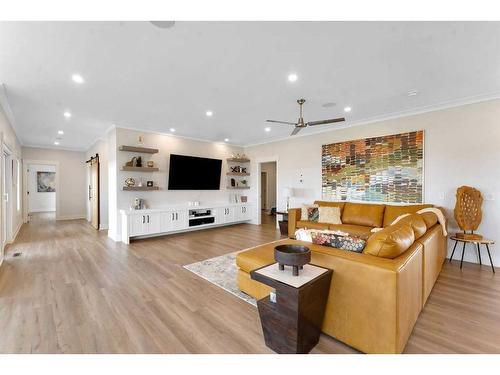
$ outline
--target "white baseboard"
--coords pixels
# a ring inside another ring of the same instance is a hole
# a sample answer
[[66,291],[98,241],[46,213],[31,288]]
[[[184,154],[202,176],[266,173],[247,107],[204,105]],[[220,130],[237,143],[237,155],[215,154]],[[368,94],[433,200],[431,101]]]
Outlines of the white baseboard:
[[60,215],[56,217],[56,220],[73,220],[82,219],[86,219],[86,215]]
[[21,221],[18,226],[13,235],[11,241],[7,242],[10,244],[14,242],[17,237],[18,234],[23,224],[24,224],[23,221]]

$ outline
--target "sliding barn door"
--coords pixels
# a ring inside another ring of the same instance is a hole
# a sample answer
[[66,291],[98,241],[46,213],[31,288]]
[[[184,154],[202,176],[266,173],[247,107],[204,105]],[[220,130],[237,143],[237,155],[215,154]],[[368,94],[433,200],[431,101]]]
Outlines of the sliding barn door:
[[95,229],[99,229],[99,167],[99,163],[98,158],[93,158],[90,163],[90,179],[89,194],[90,204],[91,220],[91,224]]

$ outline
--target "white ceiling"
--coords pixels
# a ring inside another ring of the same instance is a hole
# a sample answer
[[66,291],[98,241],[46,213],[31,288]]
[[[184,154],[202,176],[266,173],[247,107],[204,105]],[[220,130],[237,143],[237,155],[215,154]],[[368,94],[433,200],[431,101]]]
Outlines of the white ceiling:
[[[230,143],[248,145],[286,137],[293,128],[283,125],[266,125],[265,119],[295,121],[297,116],[296,98],[306,97],[304,116],[306,121],[342,116],[344,107],[348,105],[354,109],[347,116],[347,126],[366,120],[437,107],[453,102],[464,102],[500,95],[500,22],[177,22],[173,28],[161,29],[148,22],[0,22],[0,82],[4,84],[15,121],[16,132],[24,145],[53,146],[58,129],[65,132],[59,148],[85,150],[113,125],[168,133],[172,126],[178,135],[214,141],[230,138]],[[80,73],[86,81],[82,86],[71,81],[72,73]],[[300,132],[304,134],[336,127],[340,125],[325,125]],[[287,81],[287,74],[295,72],[300,77],[294,84]],[[73,117],[68,121],[62,116],[65,110],[71,111]],[[205,117],[205,110],[214,110],[214,117]],[[419,95],[410,97],[406,93],[418,89]],[[321,107],[326,102],[337,103],[332,108]],[[263,130],[266,126],[273,128],[269,134]]]

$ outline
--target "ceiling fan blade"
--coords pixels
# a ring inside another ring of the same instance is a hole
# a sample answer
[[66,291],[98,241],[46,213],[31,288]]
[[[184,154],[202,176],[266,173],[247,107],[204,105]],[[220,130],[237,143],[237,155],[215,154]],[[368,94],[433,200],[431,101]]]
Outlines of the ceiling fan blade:
[[345,121],[345,118],[337,118],[335,119],[331,119],[315,121],[309,122],[305,125],[310,126],[311,126],[327,124],[339,122]]
[[291,134],[292,136],[297,134],[301,129],[302,131],[302,127],[295,127],[295,128],[292,132]]
[[282,124],[293,125],[295,126],[296,124],[297,123],[289,122],[280,121],[272,120],[266,120],[267,122],[276,123]]

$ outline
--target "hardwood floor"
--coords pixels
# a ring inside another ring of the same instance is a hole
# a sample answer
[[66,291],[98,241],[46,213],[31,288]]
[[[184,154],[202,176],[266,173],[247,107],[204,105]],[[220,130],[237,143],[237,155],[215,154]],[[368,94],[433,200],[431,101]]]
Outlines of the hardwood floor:
[[[128,246],[110,241],[104,232],[95,231],[83,220],[64,221],[34,220],[30,224],[24,225],[15,243],[7,249],[5,262],[0,269],[0,352],[5,353],[271,353],[263,341],[257,310],[252,306],[182,268],[183,265],[275,240],[280,237],[273,221],[260,226],[246,224],[137,241]],[[429,300],[417,323],[406,348],[407,353],[500,353],[500,279],[486,266],[467,264],[460,270],[457,263],[446,263]],[[313,353],[352,353],[357,351],[323,334]],[[18,257],[12,257],[17,251],[23,253]]]

